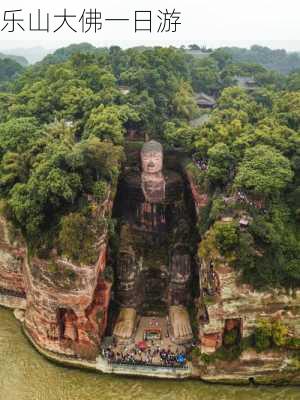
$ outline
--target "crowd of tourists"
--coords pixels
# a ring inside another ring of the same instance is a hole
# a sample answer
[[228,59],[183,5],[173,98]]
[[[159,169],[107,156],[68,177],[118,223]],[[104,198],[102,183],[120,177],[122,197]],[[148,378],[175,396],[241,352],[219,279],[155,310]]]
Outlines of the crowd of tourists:
[[264,208],[264,202],[261,200],[255,200],[247,197],[247,196],[244,192],[240,191],[237,191],[236,195],[236,199],[238,202],[245,203],[260,210],[265,213],[266,211]]
[[[237,191],[237,192],[234,197],[234,200],[241,203],[245,203],[249,205],[258,209],[261,209],[264,213],[265,211],[263,207],[263,202],[258,200],[253,200],[247,197],[245,193],[241,191]],[[206,159],[199,159],[195,156],[192,157],[193,161],[198,168],[203,171],[207,171],[208,169],[208,160]],[[233,178],[234,174],[234,169],[232,166],[230,169],[230,177]],[[229,201],[231,200],[230,196],[229,198],[224,197],[225,202]]]
[[249,206],[254,207],[264,213],[266,213],[266,209],[264,207],[264,203],[262,200],[254,199],[249,196],[247,196],[244,192],[240,191],[237,191],[233,196],[229,197],[224,196],[223,199],[225,203],[225,204],[229,204],[237,202],[237,203],[246,204]]
[[186,356],[185,352],[178,349],[174,352],[170,348],[166,349],[162,349],[158,346],[153,345],[145,348],[141,348],[136,345],[130,348],[125,346],[122,351],[116,346],[109,346],[103,350],[103,355],[107,360],[110,363],[135,366],[151,366],[164,367],[181,368],[185,367],[186,363]]
[[207,171],[208,167],[208,160],[204,159],[199,159],[194,156],[193,155],[193,160],[194,162],[200,170],[205,171]]

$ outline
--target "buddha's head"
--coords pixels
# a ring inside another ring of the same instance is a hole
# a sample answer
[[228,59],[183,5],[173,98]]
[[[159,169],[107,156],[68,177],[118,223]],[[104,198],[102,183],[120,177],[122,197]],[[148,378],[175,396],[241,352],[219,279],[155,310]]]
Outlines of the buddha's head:
[[163,161],[163,150],[162,145],[158,142],[152,140],[150,141],[145,143],[142,148],[141,153],[141,155],[142,169],[144,173],[154,174],[162,171]]

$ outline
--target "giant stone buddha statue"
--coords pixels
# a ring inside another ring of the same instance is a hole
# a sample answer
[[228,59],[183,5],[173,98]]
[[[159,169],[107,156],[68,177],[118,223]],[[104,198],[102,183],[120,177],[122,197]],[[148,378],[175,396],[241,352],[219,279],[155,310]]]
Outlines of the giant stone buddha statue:
[[183,209],[183,182],[181,176],[173,171],[163,171],[163,149],[161,144],[152,140],[143,145],[141,152],[141,173],[130,173],[125,178],[123,191],[126,195],[122,204],[124,208],[122,216],[125,221],[121,229],[119,252],[117,264],[117,298],[120,308],[113,334],[119,339],[129,339],[133,337],[138,315],[142,315],[146,304],[150,305],[161,303],[168,311],[173,340],[181,344],[192,339],[192,333],[189,317],[186,306],[189,298],[189,286],[191,274],[191,258],[189,252],[189,227]]

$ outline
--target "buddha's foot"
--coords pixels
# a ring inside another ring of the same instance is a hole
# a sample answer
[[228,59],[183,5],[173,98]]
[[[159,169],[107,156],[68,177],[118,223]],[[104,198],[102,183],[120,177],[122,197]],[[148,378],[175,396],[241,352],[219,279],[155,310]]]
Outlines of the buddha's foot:
[[188,341],[190,341],[193,337],[192,331],[189,318],[189,314],[184,306],[178,305],[180,306],[170,306],[169,311],[170,321],[173,331],[175,341],[182,343]]
[[113,335],[122,339],[129,339],[132,335],[134,330],[136,318],[136,310],[133,308],[121,308],[121,309],[118,316],[116,324],[114,328]]

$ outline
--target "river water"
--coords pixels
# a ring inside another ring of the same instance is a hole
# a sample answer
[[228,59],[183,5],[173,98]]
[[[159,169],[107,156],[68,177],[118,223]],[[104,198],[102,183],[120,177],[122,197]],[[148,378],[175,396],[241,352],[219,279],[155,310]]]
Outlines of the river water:
[[175,381],[125,378],[114,375],[104,375],[61,367],[49,362],[34,350],[22,333],[19,324],[15,319],[11,311],[4,309],[0,307],[0,400],[144,400],[236,400],[282,400],[300,400],[300,388],[294,387],[240,387],[221,385],[206,384],[194,381]]

